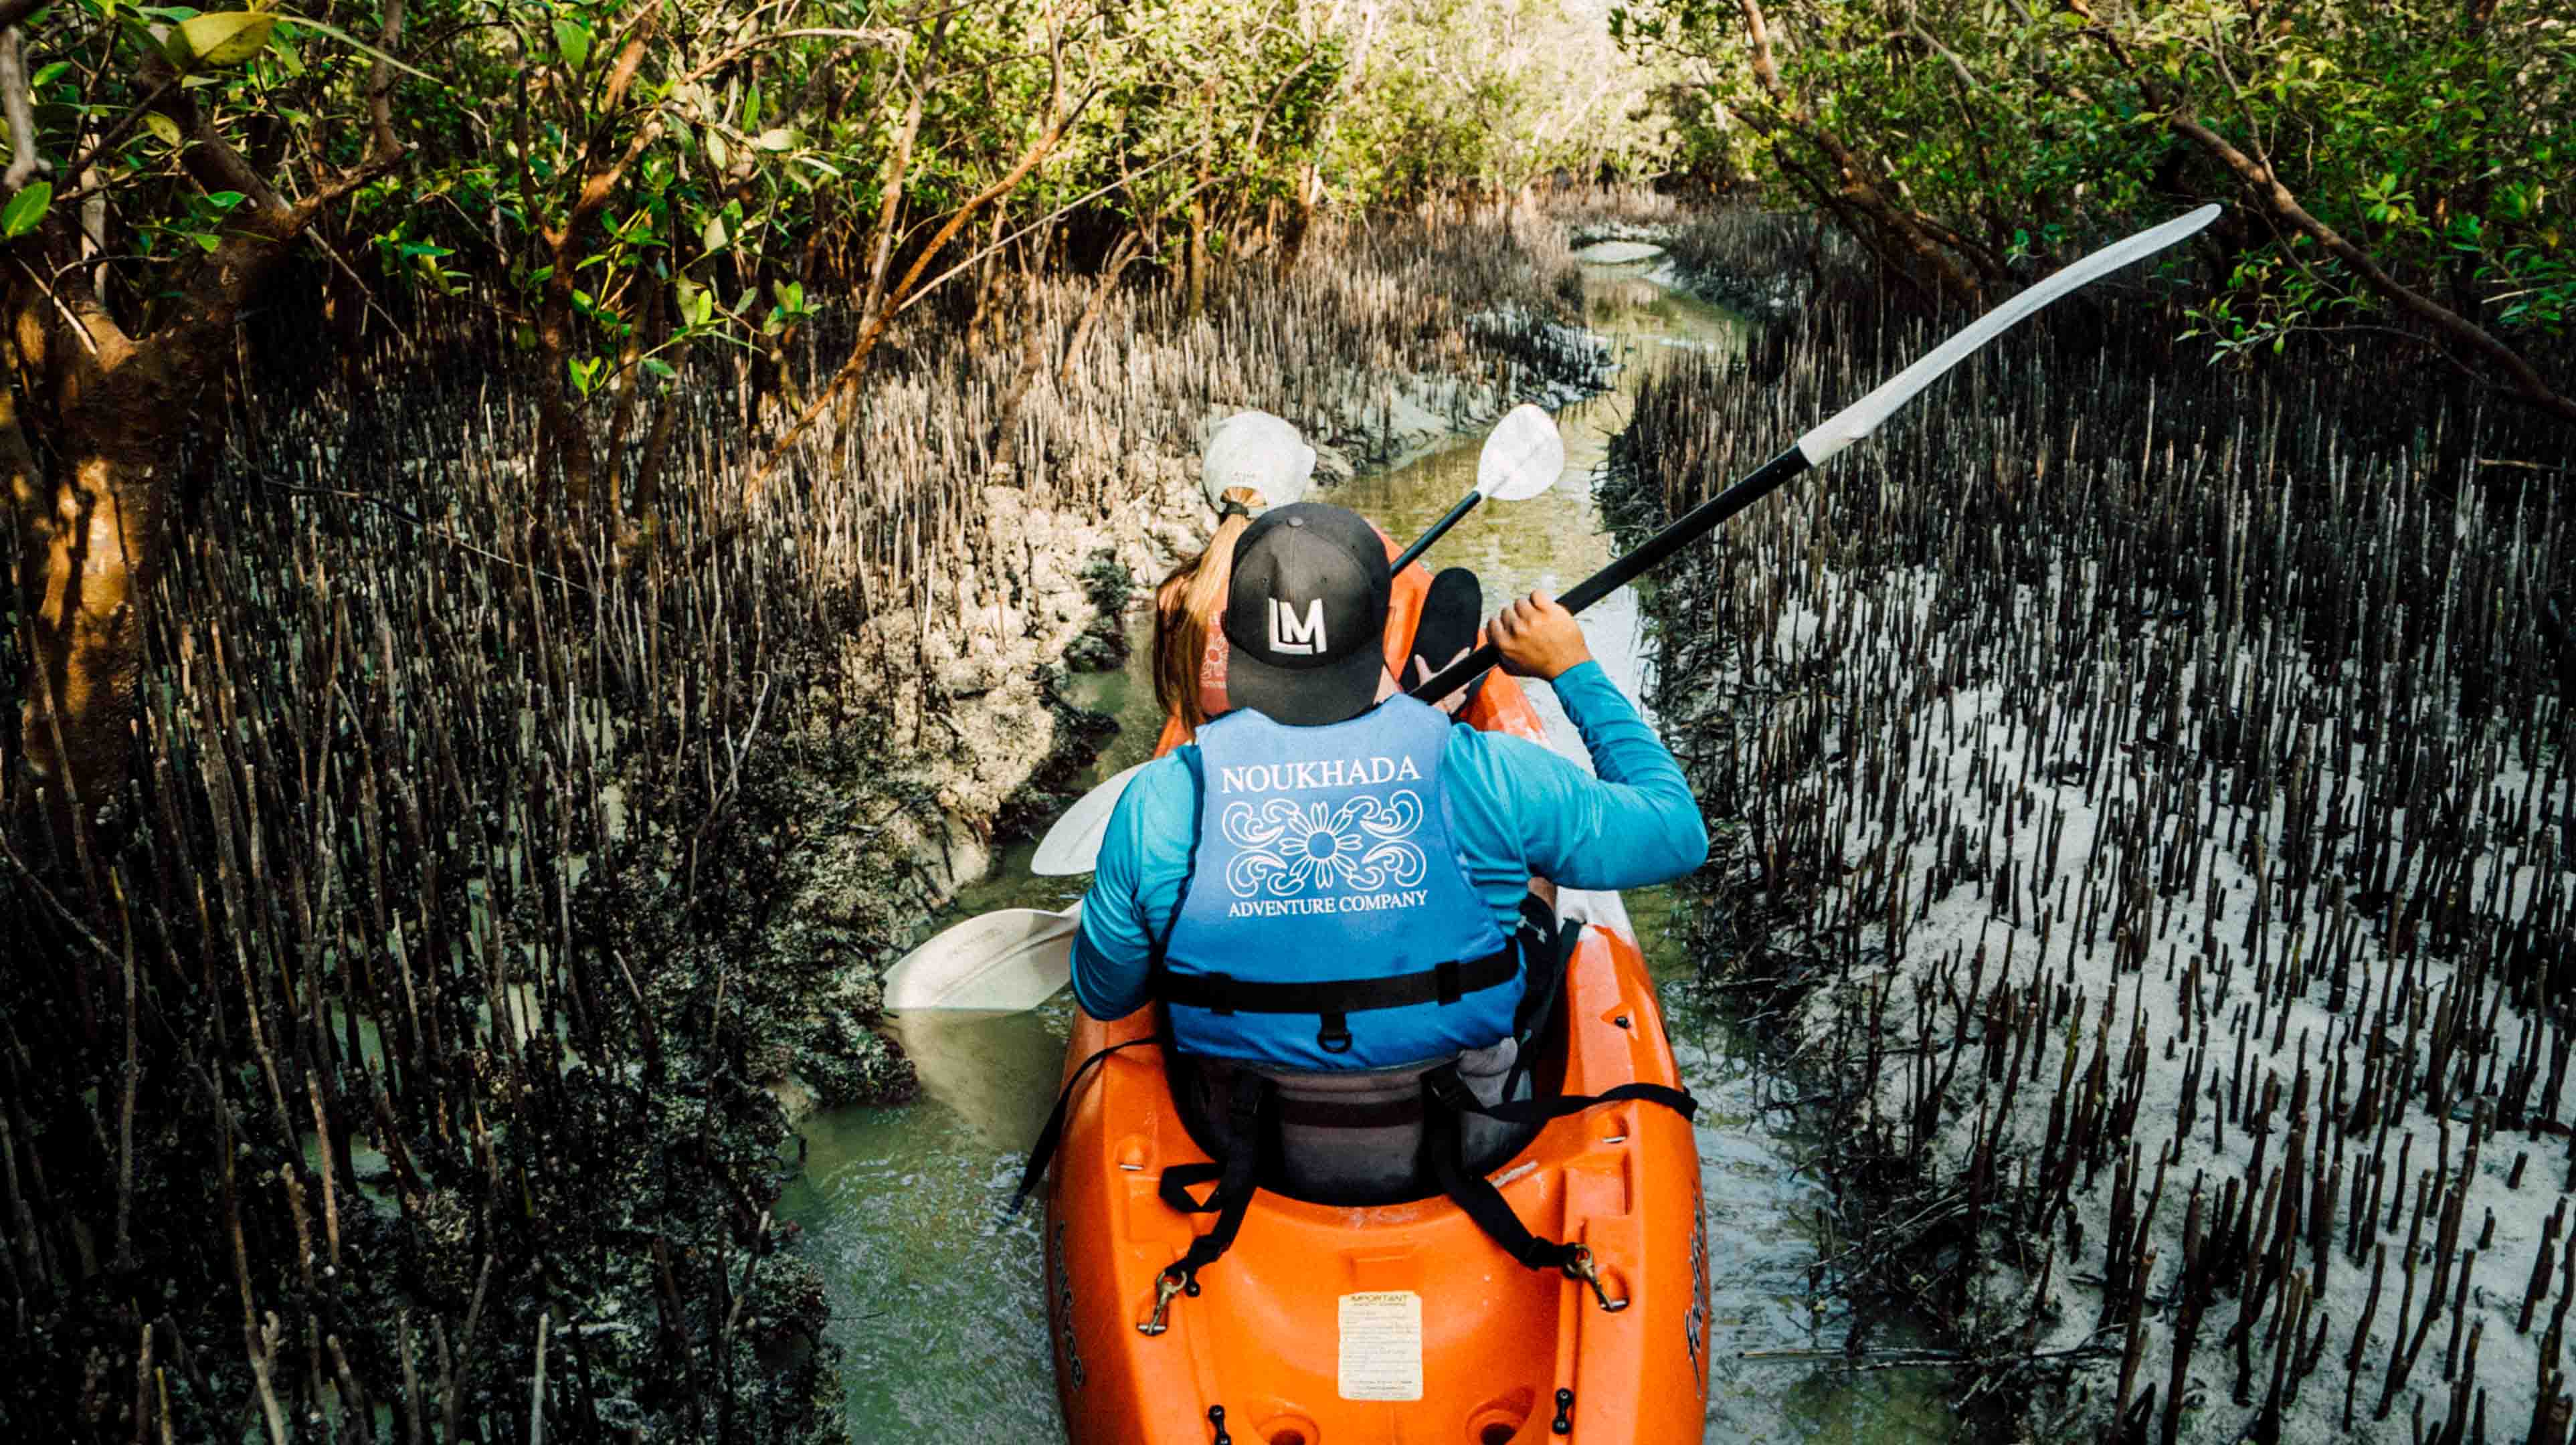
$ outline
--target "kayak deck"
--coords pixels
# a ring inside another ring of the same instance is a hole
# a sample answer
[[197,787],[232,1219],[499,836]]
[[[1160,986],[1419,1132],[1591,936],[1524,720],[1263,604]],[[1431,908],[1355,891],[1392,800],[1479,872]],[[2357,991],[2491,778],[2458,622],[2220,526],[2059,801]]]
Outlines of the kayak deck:
[[[1699,1441],[1707,1379],[1707,1264],[1697,1154],[1689,1121],[1653,1104],[1624,1100],[1550,1122],[1524,1150],[1489,1176],[1531,1230],[1589,1246],[1617,1312],[1603,1311],[1587,1287],[1558,1273],[1522,1269],[1445,1197],[1374,1207],[1329,1206],[1258,1192],[1232,1249],[1202,1275],[1203,1293],[1173,1300],[1167,1332],[1149,1337],[1136,1327],[1153,1312],[1156,1278],[1216,1216],[1179,1214],[1156,1195],[1163,1168],[1206,1160],[1177,1115],[1158,1044],[1142,1043],[1109,1056],[1080,1087],[1058,1156],[1044,1230],[1047,1301],[1061,1399],[1074,1442],[1213,1442],[1210,1407],[1223,1407],[1223,1432],[1240,1445]],[[1568,968],[1562,1053],[1562,1092],[1592,1095],[1629,1082],[1681,1087],[1650,976],[1627,929],[1592,925]],[[1101,1049],[1152,1034],[1152,1008],[1112,1022],[1076,1017],[1067,1071]]]

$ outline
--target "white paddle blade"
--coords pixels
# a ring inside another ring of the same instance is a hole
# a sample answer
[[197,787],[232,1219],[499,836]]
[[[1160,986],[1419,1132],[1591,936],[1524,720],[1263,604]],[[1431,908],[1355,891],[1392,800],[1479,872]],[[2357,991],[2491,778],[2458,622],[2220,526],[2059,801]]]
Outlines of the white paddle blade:
[[1140,763],[1119,772],[1087,792],[1062,814],[1041,840],[1032,859],[1031,872],[1039,876],[1071,876],[1093,871],[1108,822],[1128,783],[1145,764]]
[[1078,906],[1059,912],[1030,909],[1007,909],[969,919],[939,933],[898,960],[885,976],[884,1008],[896,1012],[935,1010],[1020,1011],[1042,1004],[1070,981],[1071,952],[1079,918]]
[[1496,426],[1480,452],[1477,491],[1489,500],[1516,501],[1535,496],[1554,486],[1565,468],[1565,447],[1553,418],[1537,405],[1525,403],[1512,409]]
[[1797,446],[1811,465],[1818,465],[1851,444],[1871,435],[1884,420],[1937,378],[2021,320],[2060,297],[2104,275],[2174,245],[2208,226],[2223,210],[2213,203],[2088,255],[2011,298],[1840,413],[1800,436]]

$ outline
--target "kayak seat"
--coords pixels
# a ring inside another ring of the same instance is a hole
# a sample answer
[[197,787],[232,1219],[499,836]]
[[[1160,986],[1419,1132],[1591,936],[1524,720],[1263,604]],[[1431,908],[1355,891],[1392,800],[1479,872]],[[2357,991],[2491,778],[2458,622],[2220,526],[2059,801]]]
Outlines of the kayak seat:
[[[1477,1102],[1488,1107],[1561,1092],[1566,1039],[1556,1002],[1563,996],[1563,973],[1581,929],[1560,930],[1543,903],[1527,900],[1519,940],[1526,966],[1533,970],[1514,1037],[1454,1057],[1370,1070],[1312,1071],[1267,1068],[1232,1060],[1166,1050],[1166,1074],[1180,1120],[1194,1142],[1214,1160],[1230,1158],[1237,1094],[1248,1087],[1259,1092],[1258,1105],[1241,1116],[1257,1119],[1256,1185],[1299,1201],[1340,1206],[1377,1206],[1410,1202],[1442,1194],[1440,1162],[1425,1155],[1425,1075],[1449,1063]],[[1461,1164],[1476,1173],[1490,1172],[1527,1147],[1544,1126],[1544,1119],[1504,1121],[1468,1112],[1457,1117],[1455,1137],[1441,1135],[1442,1147],[1459,1151]]]
[[[1447,1059],[1381,1069],[1325,1072],[1260,1069],[1234,1061],[1172,1052],[1167,1055],[1167,1074],[1180,1119],[1196,1144],[1213,1158],[1228,1158],[1234,1145],[1228,1126],[1237,1093],[1248,1088],[1259,1091],[1256,1185],[1294,1199],[1329,1205],[1370,1206],[1409,1202],[1441,1192],[1422,1155],[1425,1136],[1424,1076]],[[1517,1078],[1526,1099],[1528,1075],[1516,1071],[1517,1041],[1506,1039],[1486,1049],[1468,1051],[1455,1059],[1461,1078],[1480,1101],[1491,1106],[1506,1100],[1505,1085]],[[1464,1147],[1474,1169],[1490,1170],[1527,1145],[1541,1127],[1469,1116],[1463,1121]]]

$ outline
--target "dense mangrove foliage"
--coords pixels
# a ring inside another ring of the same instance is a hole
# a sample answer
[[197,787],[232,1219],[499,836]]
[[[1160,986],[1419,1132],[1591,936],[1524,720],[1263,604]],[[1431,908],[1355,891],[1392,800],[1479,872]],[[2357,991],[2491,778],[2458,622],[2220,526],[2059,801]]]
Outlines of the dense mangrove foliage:
[[[2475,0],[2441,13],[2348,0],[511,0],[344,0],[219,11],[118,0],[0,0],[0,509],[0,1440],[445,1441],[846,1439],[826,1283],[778,1212],[803,1109],[906,1098],[913,1068],[879,1032],[882,969],[1008,838],[1049,815],[1108,724],[1067,699],[1067,668],[1115,664],[1130,594],[1205,536],[1195,469],[1212,418],[1256,406],[1295,422],[1339,480],[1430,436],[1603,383],[1570,238],[1608,238],[1754,321],[1742,358],[1695,354],[1635,382],[1603,503],[1632,538],[1858,395],[1955,322],[2113,234],[2209,199],[2227,212],[2191,249],[2051,317],[1843,464],[1652,583],[1658,703],[1718,839],[1686,915],[1713,995],[1776,1026],[1837,1191],[1818,1283],[1957,1326],[1958,1391],[2038,1435],[2267,1441],[2355,1430],[2569,1445],[2570,1115],[2576,440],[2576,15],[2563,0]],[[1825,1355],[1867,1362],[1869,1311]]]
[[1609,22],[1629,48],[1664,65],[1681,162],[1713,175],[1745,176],[1833,221],[1884,266],[1893,283],[1954,305],[1984,305],[2124,218],[2224,198],[2232,213],[2206,236],[2186,329],[2222,354],[2396,350],[2461,402],[2490,390],[2576,425],[2576,384],[2543,354],[2566,336],[2576,296],[2576,11],[2560,0],[2485,0],[2435,9],[2344,0],[2288,5],[2232,0],[1976,0],[1774,0],[1629,0]]

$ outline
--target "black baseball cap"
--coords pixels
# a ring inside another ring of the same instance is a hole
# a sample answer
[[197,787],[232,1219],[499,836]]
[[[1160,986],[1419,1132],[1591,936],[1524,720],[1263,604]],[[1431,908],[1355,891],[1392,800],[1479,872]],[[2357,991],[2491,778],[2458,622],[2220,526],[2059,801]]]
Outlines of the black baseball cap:
[[1270,509],[1251,524],[1235,546],[1230,593],[1222,624],[1230,649],[1227,664],[1228,701],[1232,707],[1256,709],[1280,723],[1317,727],[1358,716],[1375,704],[1385,668],[1382,640],[1389,608],[1390,570],[1383,540],[1367,521],[1349,510],[1320,503],[1299,503]]

